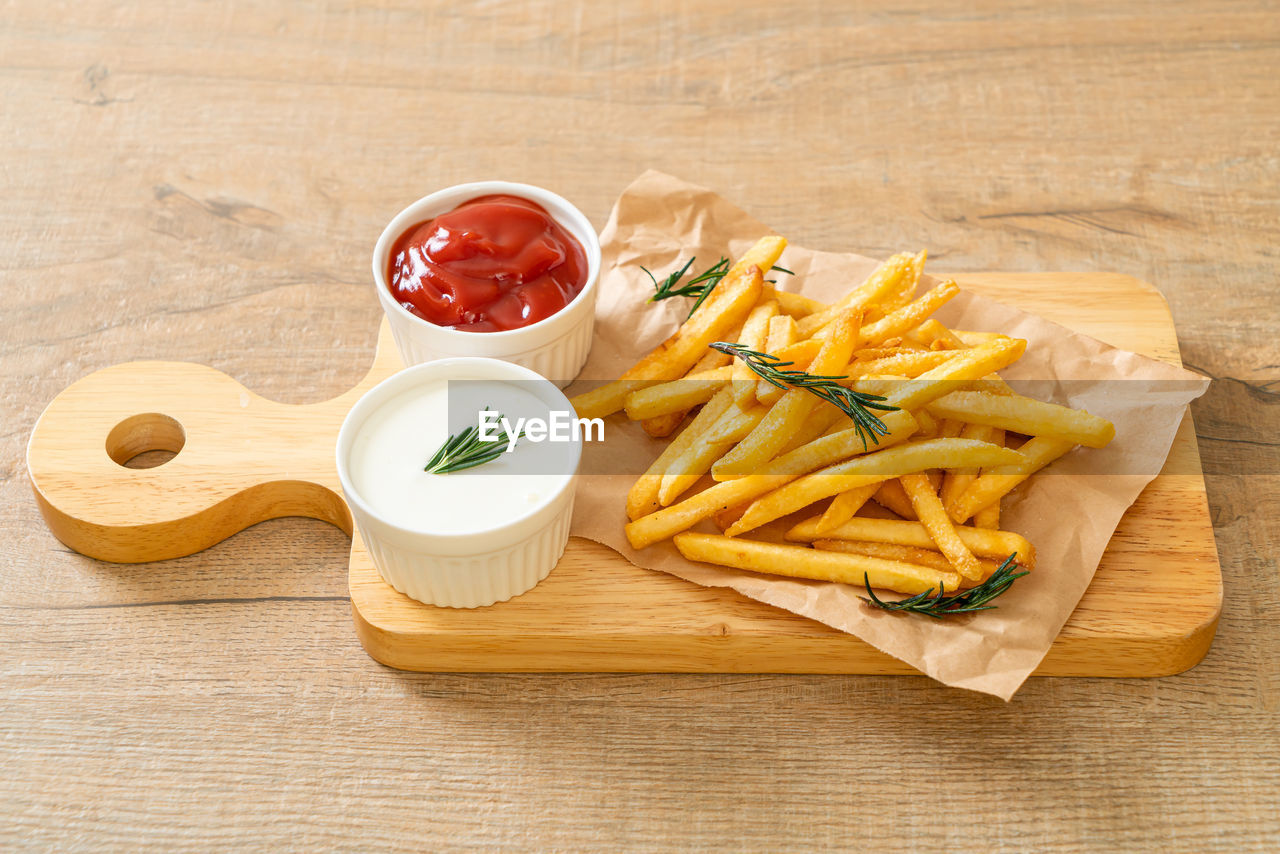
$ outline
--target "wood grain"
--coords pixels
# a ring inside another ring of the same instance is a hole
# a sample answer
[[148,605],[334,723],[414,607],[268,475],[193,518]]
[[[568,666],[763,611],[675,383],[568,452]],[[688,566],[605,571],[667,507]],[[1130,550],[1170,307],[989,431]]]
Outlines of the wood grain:
[[[7,848],[208,850],[214,848],[793,850],[831,849],[1273,851],[1280,836],[1280,611],[1276,281],[1280,281],[1280,17],[1273,2],[1007,4],[686,2],[415,4],[15,0],[0,7],[0,633],[0,844]],[[329,524],[289,519],[265,522],[197,555],[150,565],[105,565],[69,552],[45,529],[22,463],[33,423],[55,394],[92,371],[137,358],[210,364],[269,400],[321,402],[354,387],[372,358],[378,309],[368,290],[368,252],[388,217],[430,188],[485,176],[529,181],[561,191],[599,225],[623,186],[650,166],[714,188],[803,246],[879,256],[927,246],[938,270],[1115,270],[1156,284],[1169,302],[1185,363],[1219,378],[1193,409],[1226,594],[1218,636],[1202,665],[1164,680],[1032,679],[1010,704],[941,688],[922,678],[740,675],[464,675],[404,673],[373,665],[350,630],[345,535]]]
[[[384,319],[373,364],[355,388],[322,404],[288,405],[261,399],[222,373],[195,364],[131,362],[93,373],[61,392],[42,413],[28,444],[27,469],[45,521],[63,543],[88,556],[119,562],[153,561],[193,554],[255,523],[283,516],[313,517],[353,530],[332,460],[341,420],[359,396],[402,366]],[[429,671],[614,671],[911,674],[915,670],[851,636],[721,589],[702,590],[637,567],[611,551],[575,537],[553,575],[529,593],[487,609],[457,610],[422,606],[384,583],[357,532],[348,564],[355,627],[367,651],[380,662],[403,669]],[[1221,579],[1189,415],[1164,470],[1124,519],[1091,587],[1036,673],[1065,676],[1158,676],[1181,672],[1201,661],[1216,631],[1221,605]],[[1179,363],[1172,321],[1157,290],[1133,278],[1107,274],[968,275],[965,287],[1108,337],[1112,344]],[[142,469],[125,467],[138,454],[156,449],[177,455],[163,465]]]
[[[349,569],[353,614],[362,643],[376,660],[403,669],[434,671],[627,671],[911,674],[910,667],[847,634],[742,597],[730,589],[701,589],[634,566],[607,548],[574,538],[558,566],[537,588],[509,602],[472,612],[424,607],[383,583],[358,535],[353,540]],[[1223,587],[1204,492],[1190,417],[1179,433],[1165,469],[1123,519],[1088,591],[1036,673],[1044,676],[1155,676],[1181,672],[1202,660],[1218,625]],[[1178,364],[1177,342],[1171,319],[1158,291],[1134,278],[1105,274],[963,275],[964,287],[1047,316],[1117,345]]]

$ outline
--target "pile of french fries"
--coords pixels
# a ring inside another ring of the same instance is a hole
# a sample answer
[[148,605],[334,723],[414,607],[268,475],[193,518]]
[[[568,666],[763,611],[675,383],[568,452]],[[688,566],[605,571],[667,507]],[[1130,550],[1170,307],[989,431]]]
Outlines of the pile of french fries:
[[[1000,529],[1000,500],[1029,477],[1078,445],[1103,448],[1114,436],[1113,424],[1095,415],[1017,395],[997,374],[1024,354],[1027,341],[998,334],[949,329],[930,315],[960,292],[954,281],[945,281],[915,298],[926,255],[896,254],[832,305],[776,289],[762,277],[779,260],[787,241],[775,236],[763,238],[741,257],[679,330],[614,381],[572,399],[580,418],[604,417],[622,410],[654,437],[667,437],[693,416],[630,490],[626,503],[628,540],[638,550],[670,538],[687,559],[763,573],[857,584],[910,594],[980,585],[1011,554],[1026,569],[1034,568],[1035,550],[1021,535]],[[880,395],[896,410],[878,413],[886,431],[868,443],[845,412],[803,388],[780,388],[758,377],[746,364],[708,346],[715,341],[734,342],[792,363],[790,369],[828,376],[857,391]],[[782,544],[742,536],[808,507],[812,515],[789,528]],[[707,518],[715,521],[721,534],[689,531]]]

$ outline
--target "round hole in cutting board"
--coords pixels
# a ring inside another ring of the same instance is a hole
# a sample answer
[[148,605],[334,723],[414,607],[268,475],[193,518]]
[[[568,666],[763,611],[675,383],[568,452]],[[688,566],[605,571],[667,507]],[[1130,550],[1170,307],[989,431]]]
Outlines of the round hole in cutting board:
[[151,468],[167,462],[179,453],[185,444],[185,432],[181,424],[170,416],[157,413],[145,413],[128,417],[116,425],[109,433],[106,440],[106,450],[111,459],[119,465],[134,468]]

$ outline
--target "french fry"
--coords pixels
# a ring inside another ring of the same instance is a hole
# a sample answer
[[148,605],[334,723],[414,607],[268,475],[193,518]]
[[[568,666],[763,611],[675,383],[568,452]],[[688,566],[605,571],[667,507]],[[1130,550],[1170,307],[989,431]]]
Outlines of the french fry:
[[[790,362],[789,370],[809,370],[824,342],[823,340],[809,338],[786,345],[777,350],[768,351],[782,362]],[[759,402],[766,405],[773,405],[789,390],[784,387],[776,386],[761,378],[756,385],[756,397]]]
[[888,392],[886,403],[907,410],[917,409],[952,391],[955,383],[978,379],[1015,361],[1025,352],[1026,341],[1021,339],[998,338],[967,350],[954,352],[946,362],[921,374],[918,378],[900,383]]
[[916,330],[916,334],[929,345],[932,350],[966,349],[967,345],[941,322],[934,318],[930,318],[922,323]]
[[[820,539],[833,539],[889,543],[920,548],[933,548],[933,541],[924,526],[918,522],[855,517],[833,532],[821,533],[817,530],[818,517],[813,517],[796,525],[784,535],[787,540],[795,542],[810,542]],[[958,525],[955,530],[965,546],[978,557],[1002,561],[1013,553],[1017,552],[1017,561],[1028,568],[1034,568],[1036,560],[1035,548],[1021,535],[1008,531],[980,529]]]
[[895,355],[882,358],[855,361],[848,365],[843,372],[852,379],[883,374],[915,378],[930,370],[946,363],[954,354],[950,351],[908,351],[898,350]]
[[[688,413],[688,409],[642,420],[642,426],[646,433],[652,437],[659,438],[668,436],[678,428]],[[686,375],[686,377],[726,366],[730,363],[731,357],[720,351],[708,348]]]
[[[818,525],[820,530],[827,531],[836,529],[852,518],[881,486],[876,484],[871,484],[848,490],[837,495],[828,506],[819,520]],[[721,529],[726,530],[728,525]]]
[[916,435],[919,438],[937,438],[940,434],[940,421],[936,419],[925,409],[914,411],[913,415],[916,419],[919,425],[918,431]]
[[705,303],[687,319],[675,333],[626,372],[620,379],[578,396],[571,401],[580,418],[604,417],[623,408],[628,394],[647,385],[679,378],[701,357],[707,346],[740,324],[757,302],[763,286],[762,270],[767,270],[776,262],[786,244],[781,237],[766,237],[757,242],[730,270],[716,286]]
[[770,318],[766,344],[766,352],[775,353],[782,348],[795,343],[799,340],[795,319],[784,314]]
[[927,259],[927,252],[922,251],[910,257],[905,271],[897,285],[883,296],[876,306],[881,312],[882,316],[886,315],[909,304],[914,297]]
[[846,414],[828,402],[823,401],[811,412],[802,426],[787,442],[780,451],[779,455],[785,454],[819,438],[848,428],[849,421]]
[[713,444],[720,445],[736,443],[750,433],[769,411],[768,407],[756,404],[750,404],[744,407],[735,403],[733,408],[707,433],[707,441]]
[[[795,388],[788,391],[766,415],[750,434],[713,466],[712,473],[715,480],[724,480],[752,473],[773,458],[803,424],[820,399],[806,389]],[[858,341],[862,312],[855,309],[846,313],[833,324],[834,334],[828,338],[810,365],[809,372],[824,376],[847,364]]]
[[741,504],[720,510],[713,514],[713,519],[716,525],[722,532],[732,525],[741,515],[746,509],[747,504]]
[[1000,518],[1000,499],[996,500],[973,515],[973,526],[977,528],[989,529],[994,530],[999,528]]
[[1048,437],[1033,437],[1020,447],[1018,451],[1023,458],[1020,462],[994,467],[989,471],[983,471],[976,480],[972,482],[955,502],[947,506],[948,515],[957,523],[964,523],[976,512],[998,500],[1033,474],[1068,452],[1074,447],[1074,442]]
[[674,537],[675,546],[686,559],[762,573],[843,583],[860,586],[867,582],[873,587],[912,594],[938,588],[944,585],[952,589],[959,586],[959,577],[954,574],[911,564],[859,555],[828,552],[802,547],[735,539],[721,535],[682,532]]
[[[764,352],[775,354],[783,348],[795,343],[799,339],[794,318],[786,315],[780,315],[771,319]],[[755,393],[758,402],[772,404],[777,398],[773,396],[773,392],[777,392],[780,397],[782,390],[763,379],[757,379]]]
[[[682,501],[632,521],[626,525],[625,532],[631,545],[640,549],[669,538],[711,516],[717,511],[754,499],[812,471],[861,452],[861,438],[856,430],[848,429],[815,440],[777,458],[753,475],[716,484]],[[905,440],[915,430],[915,421],[906,411],[888,412],[883,421],[890,434],[880,437],[880,449]]]
[[973,391],[954,391],[928,403],[929,412],[942,417],[956,418],[971,423],[980,423],[1027,435],[1056,438],[1093,448],[1101,448],[1110,442],[1115,433],[1114,425],[1105,419],[1090,413],[1017,395],[1009,396]]
[[882,319],[863,328],[863,340],[869,344],[879,344],[918,325],[933,312],[959,294],[959,288],[954,281],[948,280],[928,291],[918,299],[887,315]]
[[816,312],[797,321],[798,331],[802,338],[810,337],[851,309],[865,309],[875,304],[886,294],[898,286],[910,267],[914,257],[907,254],[898,254],[883,262],[868,278],[863,284],[823,311]]
[[[947,472],[939,495],[943,504],[949,506],[954,504],[967,487],[977,478],[980,469],[972,468],[954,469]],[[973,424],[965,424],[959,435],[963,438],[1003,445],[1003,432],[987,425]],[[1000,441],[994,440],[997,432],[1002,436]]]
[[959,537],[943,505],[929,480],[924,474],[905,474],[899,480],[907,494],[919,520],[929,534],[937,549],[944,554],[957,572],[969,581],[981,578],[982,572],[977,559]]
[[915,521],[917,517],[909,498],[896,477],[883,482],[877,485],[877,491],[872,495],[876,503],[905,519]]
[[[750,313],[737,342],[752,350],[761,351],[767,342],[770,320],[778,315],[778,302],[771,300],[757,305]],[[743,406],[748,399],[754,396],[755,391],[756,375],[746,363],[739,359],[733,359],[731,383],[733,383],[736,403]]]
[[[887,543],[867,542],[834,539],[828,540],[820,539],[813,541],[812,545],[815,549],[865,555],[871,557],[906,562],[946,572],[955,572],[945,555],[935,550]],[[982,571],[981,580],[985,580],[998,569],[1000,562],[981,558],[977,560]],[[971,586],[976,582],[959,577],[959,588]]]
[[984,443],[958,439],[933,439],[913,442],[865,454],[828,467],[780,487],[756,501],[726,533],[732,536],[741,534],[823,499],[847,490],[939,466],[948,468],[972,465],[1001,465],[1021,461],[1021,455],[1009,449]]
[[968,347],[975,347],[988,342],[999,338],[1006,337],[1002,333],[973,331],[953,329],[952,333],[964,343]]
[[659,489],[659,503],[664,506],[669,505],[698,481],[724,453],[726,447],[747,435],[759,422],[767,412],[766,408],[756,405],[744,411],[737,404],[733,404],[703,435],[693,442],[669,467],[667,472],[663,475]]
[[705,405],[686,429],[670,443],[632,487],[627,496],[626,507],[628,518],[633,520],[661,508],[658,497],[663,475],[669,466],[683,454],[731,405],[732,397],[726,387],[722,387],[720,393]]
[[773,285],[765,283],[762,293],[762,299],[772,299],[777,301],[782,312],[794,319],[799,319],[826,309],[828,305],[818,300],[799,294],[780,290]]
[[670,435],[682,424],[688,412],[687,408],[678,411],[641,420],[641,426],[645,433],[654,438],[664,438]]
[[679,412],[683,418],[683,413],[692,407],[710,400],[731,377],[733,366],[726,366],[699,373],[692,373],[680,379],[647,387],[633,392],[626,397],[625,408],[627,416],[632,420],[643,420]]

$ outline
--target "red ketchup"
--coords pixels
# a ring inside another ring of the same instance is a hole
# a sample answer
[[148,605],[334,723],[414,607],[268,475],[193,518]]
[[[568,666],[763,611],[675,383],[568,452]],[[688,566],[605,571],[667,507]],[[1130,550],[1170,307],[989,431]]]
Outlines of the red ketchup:
[[434,324],[472,332],[489,332],[521,328],[549,317],[569,304],[585,286],[588,274],[586,255],[580,243],[535,202],[511,195],[489,195],[470,200],[449,212],[409,228],[392,245],[387,275],[390,292],[405,309]]

